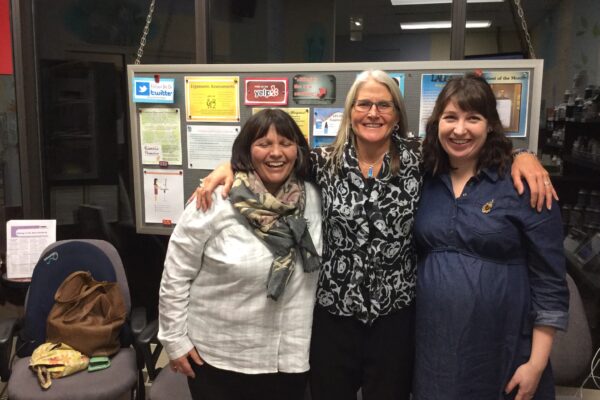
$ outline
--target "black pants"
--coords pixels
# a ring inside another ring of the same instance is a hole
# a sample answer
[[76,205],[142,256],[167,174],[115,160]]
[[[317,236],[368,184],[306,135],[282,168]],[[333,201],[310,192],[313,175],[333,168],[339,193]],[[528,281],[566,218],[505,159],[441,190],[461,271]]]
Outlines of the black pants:
[[308,373],[282,373],[260,374],[245,374],[216,368],[205,363],[201,366],[196,365],[193,361],[189,361],[196,375],[195,379],[187,378],[193,400],[292,400],[302,400],[305,392]]
[[309,380],[312,400],[355,400],[358,389],[362,387],[362,396],[364,400],[409,400],[411,389],[414,354],[414,306],[377,319],[372,326],[365,325],[354,318],[335,316],[317,305],[314,315],[310,357],[311,367]]

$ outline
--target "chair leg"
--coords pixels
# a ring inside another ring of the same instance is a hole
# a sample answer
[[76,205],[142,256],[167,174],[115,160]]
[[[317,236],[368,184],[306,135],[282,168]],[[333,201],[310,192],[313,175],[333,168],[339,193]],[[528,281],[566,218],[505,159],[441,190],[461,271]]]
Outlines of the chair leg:
[[136,398],[133,400],[145,400],[145,382],[143,372],[142,370],[138,370],[138,383],[136,393]]

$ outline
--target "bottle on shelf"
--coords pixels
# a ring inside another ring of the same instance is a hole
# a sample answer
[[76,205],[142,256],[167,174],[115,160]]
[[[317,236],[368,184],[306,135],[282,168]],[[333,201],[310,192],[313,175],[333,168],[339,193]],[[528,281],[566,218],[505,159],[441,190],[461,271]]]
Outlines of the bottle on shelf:
[[[565,121],[573,121],[575,120],[574,115],[575,117],[575,102],[573,93],[571,91],[567,91],[569,92],[565,109]],[[566,90],[565,94],[565,96],[567,92]]]
[[564,121],[566,118],[566,114],[567,106],[572,95],[571,91],[568,89],[564,91],[563,100],[556,108],[556,121]]

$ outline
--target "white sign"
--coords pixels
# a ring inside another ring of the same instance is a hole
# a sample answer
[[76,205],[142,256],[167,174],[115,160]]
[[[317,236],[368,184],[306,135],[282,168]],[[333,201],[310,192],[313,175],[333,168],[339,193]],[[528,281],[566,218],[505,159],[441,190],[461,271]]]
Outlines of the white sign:
[[188,166],[189,169],[206,169],[210,170],[214,169],[221,164],[230,161],[231,155],[232,145],[240,130],[240,126],[188,125],[187,132]]
[[150,223],[161,223],[176,224],[184,209],[183,170],[177,169],[143,169],[144,176],[145,222]]
[[174,92],[175,84],[174,79],[159,79],[158,82],[152,78],[134,78],[133,87],[133,102],[140,103],[174,103]]
[[7,222],[6,228],[7,244],[7,279],[27,279],[31,278],[34,268],[40,256],[45,248],[56,241],[56,220],[12,220]]

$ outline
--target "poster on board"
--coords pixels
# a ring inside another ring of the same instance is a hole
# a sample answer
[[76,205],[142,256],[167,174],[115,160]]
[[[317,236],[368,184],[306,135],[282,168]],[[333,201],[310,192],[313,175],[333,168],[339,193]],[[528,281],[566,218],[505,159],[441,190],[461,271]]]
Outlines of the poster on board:
[[336,98],[336,79],[335,75],[327,74],[298,74],[293,77],[292,90],[292,95],[294,103],[303,105],[310,104],[331,104],[335,102]]
[[230,161],[233,143],[240,130],[239,126],[190,125],[189,125],[187,125],[187,132],[188,169],[205,169],[212,170],[221,164]]
[[244,81],[244,105],[285,106],[288,102],[288,78],[245,78]]
[[191,122],[240,122],[239,84],[239,76],[185,76],[186,121]]
[[183,170],[179,169],[144,169],[143,173],[145,222],[149,223],[176,224],[184,209]]
[[142,160],[142,164],[158,165],[161,161],[165,161],[169,164],[178,165],[182,165],[182,153],[180,123],[180,114],[178,108],[143,108],[138,110],[139,118],[140,140]]
[[505,132],[508,137],[527,137],[527,127],[528,102],[530,79],[530,75],[528,71],[484,71],[483,76],[491,86],[496,98],[498,113]]
[[343,116],[343,108],[314,108],[313,115],[314,113],[313,128],[313,135],[319,135],[336,136]]
[[134,78],[133,87],[134,87],[133,96],[133,101],[137,103],[165,103],[169,104],[174,103],[175,81],[174,79],[166,79],[156,80],[152,78],[144,77]]

